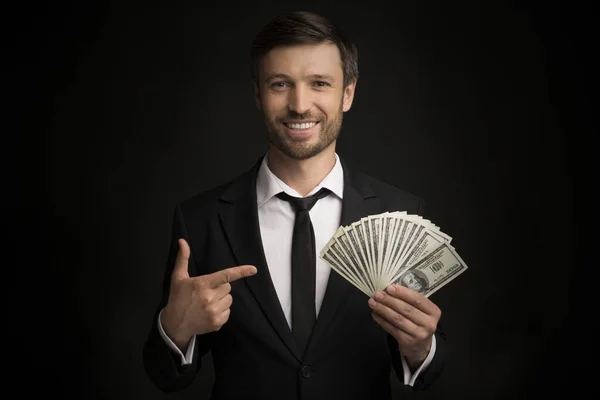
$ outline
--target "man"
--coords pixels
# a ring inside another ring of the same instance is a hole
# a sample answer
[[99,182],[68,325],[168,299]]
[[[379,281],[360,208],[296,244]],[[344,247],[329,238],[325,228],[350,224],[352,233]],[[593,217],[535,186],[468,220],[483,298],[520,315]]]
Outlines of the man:
[[[275,18],[258,34],[251,51],[256,103],[264,115],[269,149],[249,171],[230,182],[180,203],[175,210],[172,241],[164,278],[163,295],[144,348],[144,366],[152,382],[163,391],[180,391],[189,385],[202,366],[201,357],[211,350],[215,376],[212,399],[387,399],[391,398],[390,373],[392,367],[399,381],[418,391],[429,387],[443,369],[444,337],[437,329],[441,310],[427,298],[401,285],[394,285],[370,299],[317,258],[318,252],[341,225],[346,225],[368,215],[395,209],[422,214],[423,203],[419,198],[352,170],[335,152],[336,141],[341,129],[343,114],[351,108],[358,77],[356,48],[335,25],[313,13],[297,12]],[[311,199],[310,206],[296,204]]]

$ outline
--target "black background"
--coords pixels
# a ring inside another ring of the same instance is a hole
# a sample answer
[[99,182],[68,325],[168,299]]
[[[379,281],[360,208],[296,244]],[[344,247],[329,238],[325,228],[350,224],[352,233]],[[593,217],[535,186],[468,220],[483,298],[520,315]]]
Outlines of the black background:
[[[590,382],[591,370],[581,364],[591,359],[593,313],[583,311],[593,287],[592,211],[592,101],[595,96],[591,62],[594,53],[590,7],[573,2],[410,1],[406,2],[279,2],[223,3],[179,2],[90,2],[26,3],[5,13],[8,73],[7,122],[17,117],[17,124],[5,123],[6,159],[15,158],[18,164],[4,169],[9,222],[14,222],[6,267],[5,332],[9,334],[5,360],[21,393],[70,394],[79,399],[116,399],[207,398],[213,376],[208,368],[186,392],[165,397],[150,384],[142,368],[141,351],[159,295],[173,208],[178,201],[225,181],[245,170],[266,150],[261,116],[255,107],[247,60],[252,37],[265,21],[281,11],[303,9],[326,13],[339,21],[358,45],[360,77],[352,110],[346,114],[338,152],[359,169],[427,199],[427,217],[453,237],[453,244],[470,269],[431,298],[442,310],[450,351],[444,376],[428,391],[407,397],[434,399],[526,398],[550,394],[580,394]],[[407,392],[394,381],[396,393]]]

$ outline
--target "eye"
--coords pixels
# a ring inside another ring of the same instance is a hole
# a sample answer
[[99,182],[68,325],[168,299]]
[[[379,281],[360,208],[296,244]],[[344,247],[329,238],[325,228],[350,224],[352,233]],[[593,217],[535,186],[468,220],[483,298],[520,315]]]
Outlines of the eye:
[[270,84],[270,87],[274,89],[280,89],[285,88],[286,84],[286,83],[282,81],[278,81]]
[[322,81],[316,81],[315,84],[318,87],[325,87],[330,85],[326,82]]

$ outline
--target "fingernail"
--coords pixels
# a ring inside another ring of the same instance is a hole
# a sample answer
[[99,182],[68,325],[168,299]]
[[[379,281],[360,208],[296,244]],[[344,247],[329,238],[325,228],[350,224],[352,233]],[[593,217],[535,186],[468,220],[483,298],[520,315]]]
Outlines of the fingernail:
[[370,298],[368,302],[369,306],[374,307],[376,306],[377,302],[372,298]]
[[395,292],[395,287],[392,285],[390,285],[387,290],[387,292],[391,294]]
[[381,292],[377,292],[375,296],[375,298],[377,301],[381,301],[382,300],[384,296]]

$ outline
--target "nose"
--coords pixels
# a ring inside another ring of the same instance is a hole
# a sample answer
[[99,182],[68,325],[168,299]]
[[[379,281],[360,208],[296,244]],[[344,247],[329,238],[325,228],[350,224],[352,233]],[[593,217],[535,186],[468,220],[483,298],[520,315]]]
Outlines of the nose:
[[312,106],[312,102],[309,91],[301,85],[298,85],[289,92],[288,106],[289,110],[299,114],[303,114],[309,110]]

